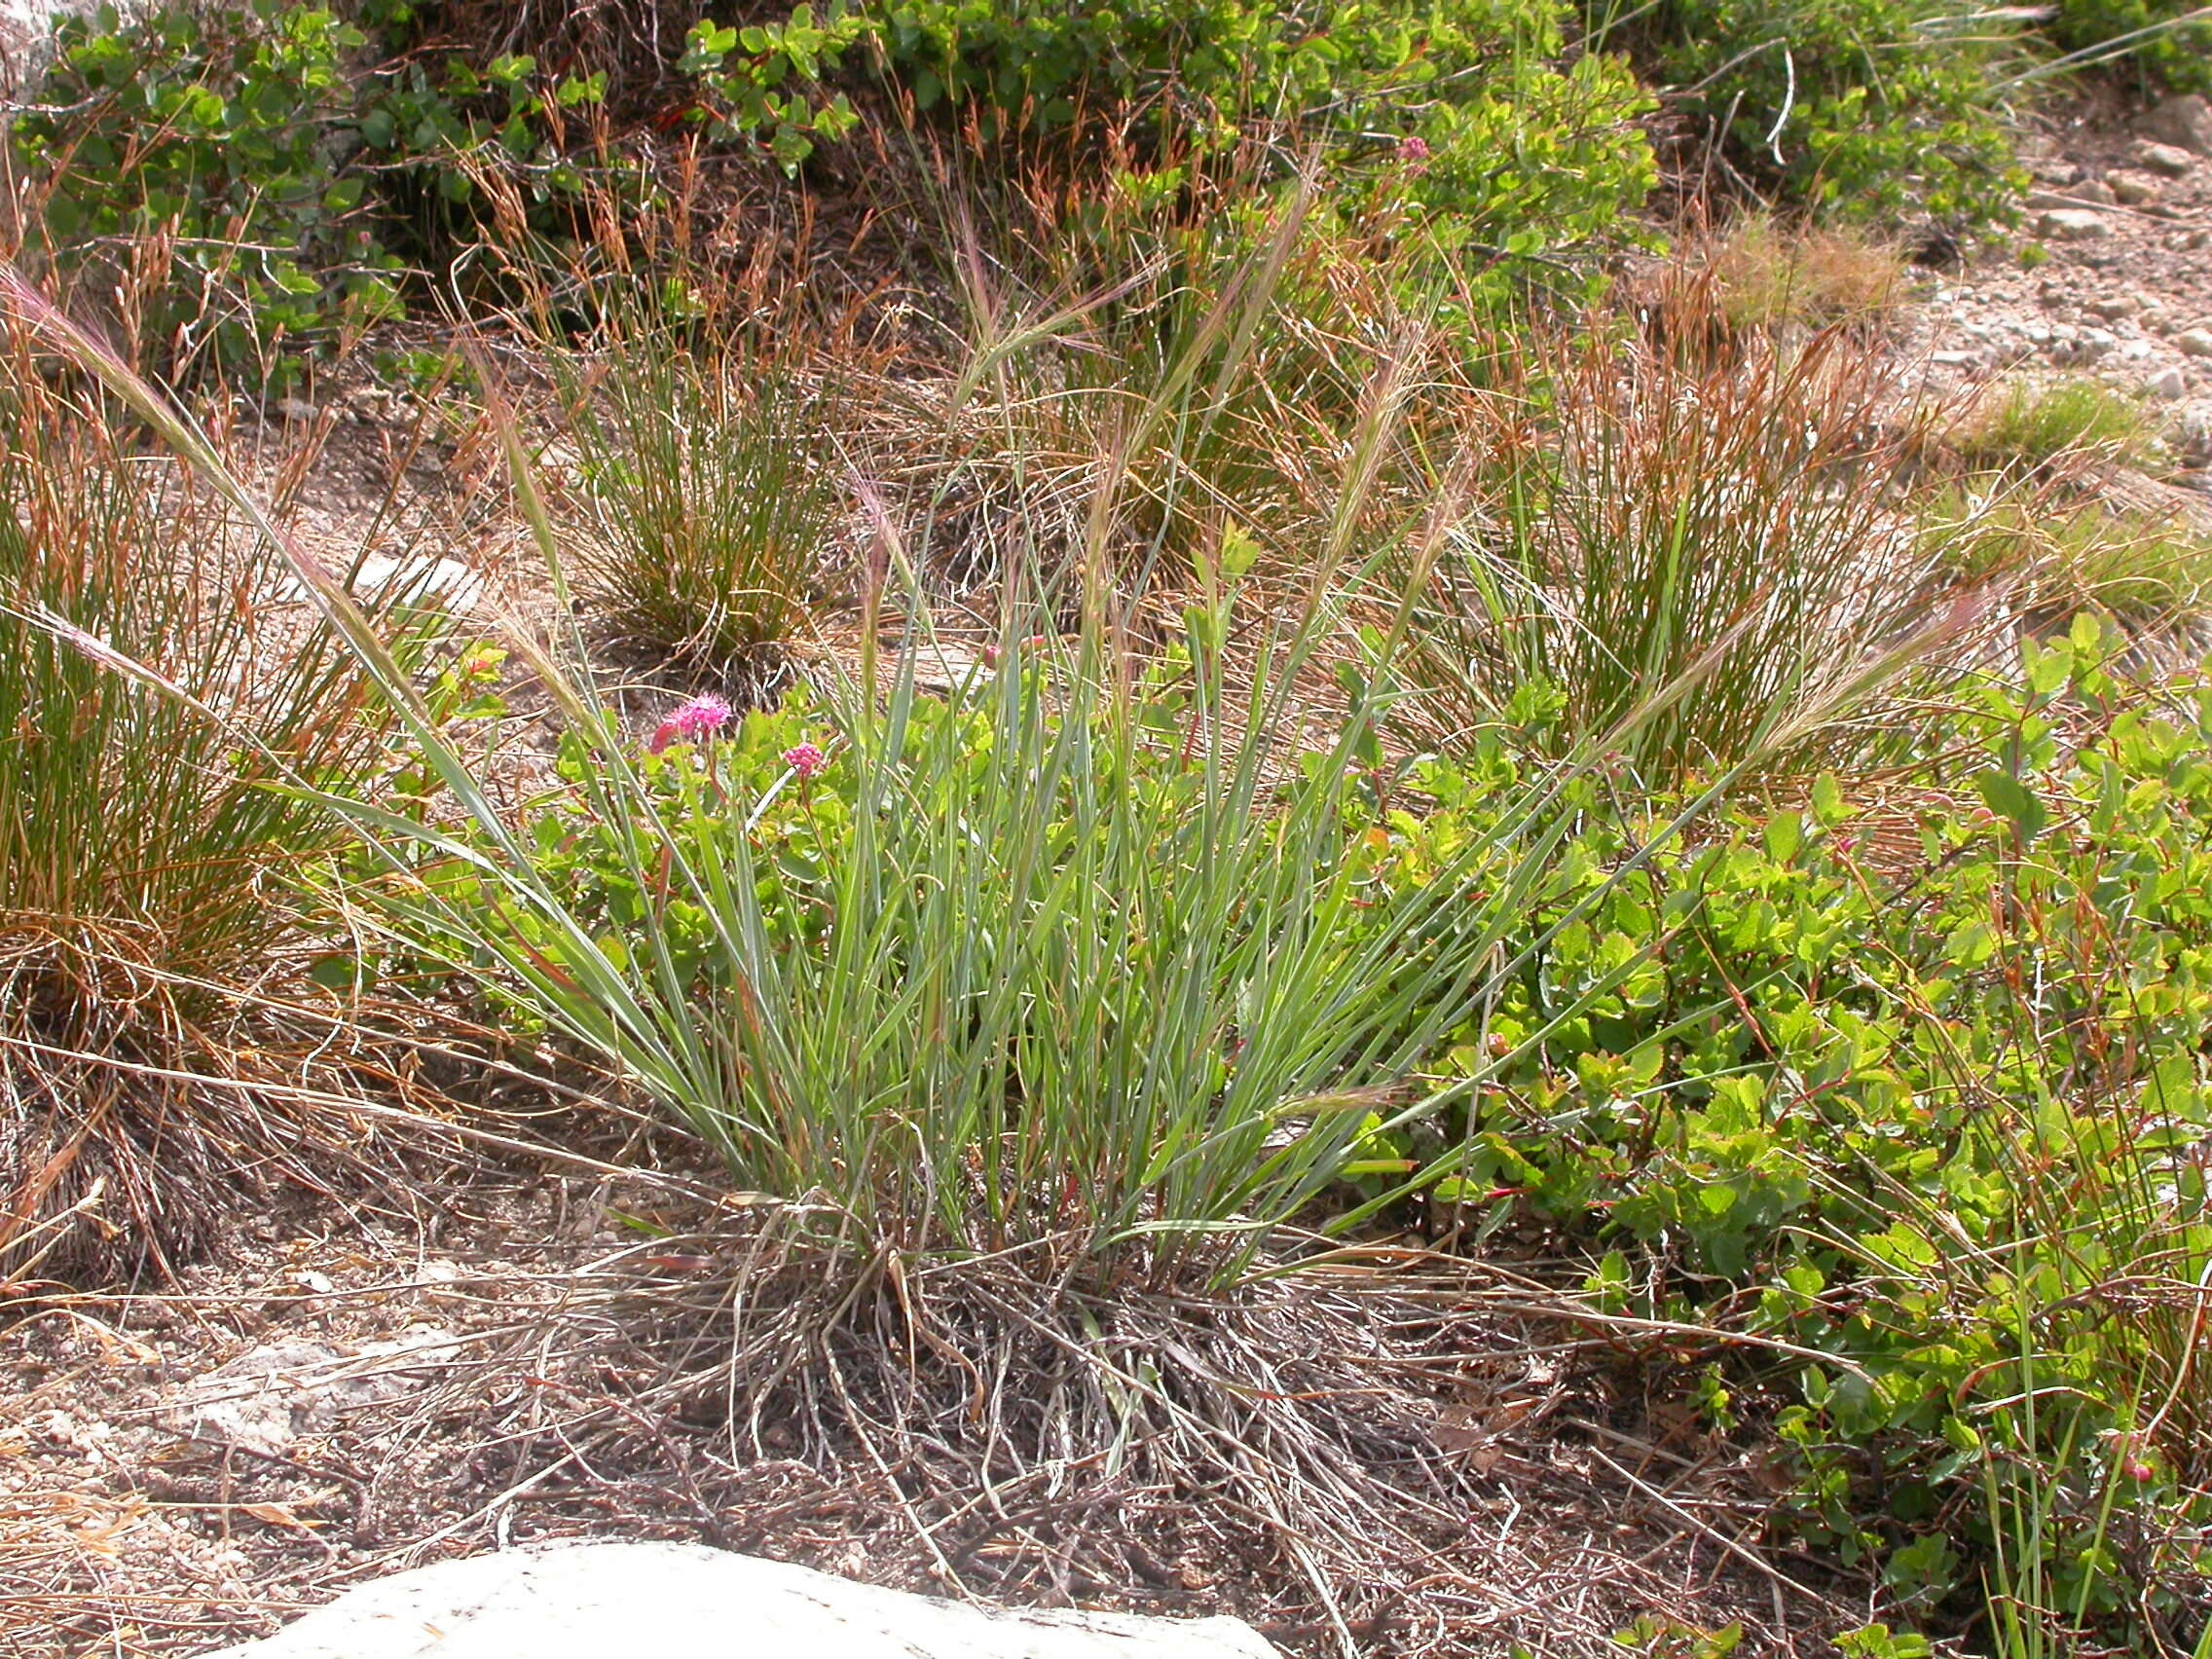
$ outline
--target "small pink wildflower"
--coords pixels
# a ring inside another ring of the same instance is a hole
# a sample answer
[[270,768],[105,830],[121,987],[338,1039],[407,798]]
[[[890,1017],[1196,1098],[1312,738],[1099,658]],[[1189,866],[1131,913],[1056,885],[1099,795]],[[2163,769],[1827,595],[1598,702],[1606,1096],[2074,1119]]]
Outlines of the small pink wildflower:
[[820,749],[811,743],[803,743],[784,752],[781,757],[803,783],[822,770],[828,764],[828,758]]
[[697,742],[718,732],[732,717],[733,711],[725,699],[708,694],[692,698],[679,706],[656,729],[648,745],[649,753],[660,755],[675,741]]
[[2139,1457],[2133,1457],[2122,1463],[2122,1471],[2129,1480],[2138,1483],[2148,1483],[2155,1478],[2156,1471],[2151,1464]]
[[1430,159],[1431,151],[1426,141],[1418,135],[1409,135],[1401,140],[1396,150],[1399,161],[1418,169]]
[[[1000,666],[1004,652],[997,643],[987,643],[982,646],[981,655],[984,665],[995,670]],[[1018,652],[1027,652],[1040,649],[1048,644],[1048,637],[1040,633],[1025,637],[1016,643],[1014,649]]]

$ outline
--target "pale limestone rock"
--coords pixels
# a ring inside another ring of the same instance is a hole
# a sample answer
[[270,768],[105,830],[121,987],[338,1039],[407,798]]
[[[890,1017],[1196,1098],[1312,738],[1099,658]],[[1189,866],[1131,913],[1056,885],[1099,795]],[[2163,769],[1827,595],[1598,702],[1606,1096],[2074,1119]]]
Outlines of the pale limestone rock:
[[2195,166],[2195,158],[2187,150],[2175,145],[2146,140],[2137,144],[2131,154],[2135,165],[2151,172],[2169,178],[2186,177]]
[[2107,237],[2111,234],[2110,225],[2102,214],[2083,208],[2054,208],[2042,214],[2038,222],[2039,233],[2055,240],[2070,241],[2089,240]]
[[[0,98],[12,97],[34,87],[53,57],[55,25],[60,18],[89,16],[96,11],[100,0],[0,0]],[[131,0],[113,0],[120,16],[128,18],[139,8]]]
[[2154,203],[2159,198],[2160,190],[2157,181],[2140,174],[2116,169],[2106,175],[2106,183],[2120,203],[2132,206],[2143,206]]
[[[362,556],[347,586],[355,597],[372,604],[390,604],[416,608],[435,608],[463,614],[479,609],[487,597],[486,579],[465,564],[452,558],[417,553],[404,554],[380,552]],[[287,576],[277,586],[277,598],[289,603],[307,603],[313,598],[298,577]]]
[[2212,156],[2212,105],[2200,94],[2179,94],[2167,98],[2139,120],[2138,129],[2148,137],[2160,143],[2176,147],[2197,157]]
[[216,1370],[191,1380],[176,1391],[166,1414],[170,1424],[191,1436],[269,1456],[276,1456],[301,1436],[332,1428],[347,1411],[395,1400],[420,1387],[424,1374],[449,1363],[462,1340],[446,1331],[424,1328],[347,1352],[311,1341],[287,1341],[257,1346]]
[[229,1649],[214,1659],[618,1659],[625,1655],[688,1655],[700,1659],[1280,1659],[1272,1647],[1241,1621],[1224,1618],[1178,1621],[1116,1615],[996,1611],[876,1588],[794,1567],[689,1543],[600,1541],[523,1549],[432,1566],[362,1585],[265,1641]]

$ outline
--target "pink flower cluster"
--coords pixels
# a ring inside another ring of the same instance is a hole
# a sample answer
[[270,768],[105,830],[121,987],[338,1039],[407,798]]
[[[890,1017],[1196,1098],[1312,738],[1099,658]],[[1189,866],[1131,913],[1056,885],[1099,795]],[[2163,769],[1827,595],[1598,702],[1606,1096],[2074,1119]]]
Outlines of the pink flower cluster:
[[[996,670],[1000,665],[1003,653],[1001,646],[995,642],[985,644],[981,649],[981,657],[985,666]],[[1024,653],[1044,647],[1049,642],[1047,636],[1041,633],[1028,636],[1015,643],[1015,651]]]
[[811,743],[802,743],[782,753],[782,759],[793,770],[802,783],[820,772],[829,762],[823,751]]
[[709,694],[692,698],[682,704],[659,724],[648,743],[649,754],[660,755],[674,742],[697,743],[716,734],[731,719],[733,712],[729,704],[720,697]]

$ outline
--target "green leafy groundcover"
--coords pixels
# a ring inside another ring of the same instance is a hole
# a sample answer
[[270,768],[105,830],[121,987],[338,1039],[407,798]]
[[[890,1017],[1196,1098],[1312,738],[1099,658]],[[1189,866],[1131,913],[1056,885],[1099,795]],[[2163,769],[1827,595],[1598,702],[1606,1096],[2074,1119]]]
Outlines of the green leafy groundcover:
[[2004,62],[2021,51],[2017,19],[1935,0],[1660,0],[1650,7],[1591,6],[1591,30],[1608,45],[1629,50],[1647,76],[1692,123],[1699,142],[1715,144],[1735,177],[1767,192],[1842,217],[1883,219],[1913,212],[1959,224],[2002,218],[2021,185],[1997,87]]
[[[1686,845],[1663,836],[1677,802],[1625,805],[1617,779],[1583,782],[1581,831],[1558,851],[1494,980],[1430,1060],[1438,1116],[1394,1127],[1373,1114],[1344,1187],[1315,1219],[1343,1221],[1411,1186],[1458,1212],[1477,1240],[1502,1220],[1538,1214],[1588,1245],[1591,1294],[1615,1310],[1697,1323],[1789,1353],[1714,1366],[1698,1392],[1714,1428],[1756,1412],[1786,1452],[1775,1529],[1850,1559],[1877,1558],[1903,1607],[1937,1621],[1946,1599],[2031,1558],[2054,1616],[2118,1635],[2183,1617],[2212,1438],[2212,1382],[2195,1370],[2212,1260],[2206,1037],[2212,1033],[2212,693],[2121,699],[2093,622],[2033,655],[2026,693],[1989,692],[1957,732],[1982,758],[1956,791],[1925,793],[1910,813],[1861,811],[1825,779],[1800,808],[1727,818]],[[798,699],[642,761],[689,862],[741,834],[779,950],[821,951],[835,933],[835,869],[853,846],[853,784],[821,712]],[[1481,884],[1465,856],[1523,795],[1527,767],[1497,739],[1393,771],[1378,752],[1345,817],[1342,851],[1361,895],[1345,947],[1440,876]],[[645,926],[670,940],[705,1020],[735,1018],[742,988],[723,981],[704,913],[687,922],[640,877],[624,835],[571,790],[539,803],[532,843],[568,909],[619,945]],[[1114,789],[1165,790],[1192,764],[1172,716]],[[562,765],[576,783],[595,762],[574,743]]]
[[[1654,163],[1637,120],[1650,103],[1622,60],[1567,54],[1556,0],[1490,0],[1281,9],[1231,0],[1161,0],[1113,10],[931,0],[875,0],[741,25],[707,19],[689,31],[664,114],[719,147],[797,170],[820,142],[845,137],[859,123],[850,94],[883,80],[924,112],[951,110],[989,132],[1139,129],[1184,153],[1221,148],[1246,124],[1289,125],[1284,163],[1318,143],[1336,182],[1388,175],[1394,199],[1446,224],[1452,240],[1530,258],[1607,237],[1651,188]],[[402,308],[410,269],[480,234],[477,176],[491,168],[510,179],[540,234],[567,235],[588,179],[632,201],[652,192],[638,163],[579,151],[608,83],[606,66],[541,64],[525,53],[487,57],[420,32],[431,14],[376,7],[381,39],[330,8],[273,0],[180,0],[127,20],[110,10],[60,24],[56,63],[8,136],[18,165],[43,186],[49,257],[66,263],[123,253],[122,238],[157,231],[175,237],[176,279],[151,329],[228,368],[253,359],[274,341],[312,341],[341,322],[386,318]]]
[[[1559,891],[1488,1008],[1458,1032],[1446,1066],[1469,1080],[1445,1195],[1493,1217],[1533,1207],[1604,1250],[1590,1287],[1617,1309],[1707,1319],[1836,1356],[1764,1369],[1758,1393],[1791,1455],[1794,1485],[1777,1523],[1850,1558],[1877,1552],[1906,1604],[1931,1605],[2002,1559],[2016,1575],[2030,1531],[2048,1608],[2112,1632],[2180,1618],[2176,1587],[2200,1578],[2212,1385],[2198,1371],[2212,1266],[2206,1036],[2212,1031],[2212,694],[2115,703],[2097,625],[2084,617],[2073,637],[2033,654],[2024,696],[1993,690],[1960,732],[1983,756],[1968,786],[1904,815],[1862,816],[1825,780],[1804,809],[1732,821],[1724,833],[1623,868],[1649,830],[1593,798],[1590,830],[1558,866]],[[1419,774],[1419,801],[1391,820],[1410,880],[1430,849],[1482,832],[1490,775],[1462,763]],[[2059,736],[2107,704],[2088,742]],[[1730,1401],[1718,1382],[1708,1410],[1725,1427]]]
[[2155,87],[2160,83],[2177,91],[2212,91],[2212,18],[2202,18],[2200,0],[2060,0],[2045,26],[2053,41],[2070,53],[2086,53],[2102,59],[2110,55],[2110,42],[2133,41],[2117,60],[2117,67],[2133,68]]
[[575,197],[584,179],[551,138],[547,108],[575,109],[596,99],[603,77],[541,77],[526,55],[368,67],[369,36],[331,9],[277,0],[187,0],[123,18],[111,7],[57,22],[55,59],[33,100],[6,126],[12,160],[37,184],[44,221],[30,228],[35,251],[63,269],[130,270],[138,238],[167,238],[172,261],[145,316],[134,319],[165,350],[165,367],[270,368],[282,383],[296,377],[296,359],[268,357],[273,345],[324,340],[334,328],[401,315],[409,265],[401,250],[420,243],[424,217],[467,199],[473,189],[463,159],[512,166],[535,202]]

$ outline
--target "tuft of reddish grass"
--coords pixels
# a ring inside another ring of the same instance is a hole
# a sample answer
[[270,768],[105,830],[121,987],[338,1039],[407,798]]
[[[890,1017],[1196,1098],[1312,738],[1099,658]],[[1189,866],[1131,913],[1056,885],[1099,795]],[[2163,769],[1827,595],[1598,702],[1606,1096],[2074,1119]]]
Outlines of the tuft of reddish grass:
[[44,379],[20,337],[0,337],[11,371],[0,396],[0,1277],[22,1278],[35,1261],[94,1271],[167,1261],[203,1234],[226,1184],[251,1164],[288,1157],[303,1139],[299,1124],[237,1089],[240,998],[262,995],[298,958],[289,877],[342,844],[342,830],[300,787],[353,789],[383,760],[389,720],[322,620],[283,589],[230,506],[177,465],[139,454],[115,408],[66,378]]
[[1843,325],[1862,331],[1880,326],[1910,297],[1905,262],[1897,246],[1856,226],[1789,226],[1764,214],[1752,214],[1698,244],[1690,252],[1691,267],[1712,273],[1719,312],[1731,327],[1744,331],[1792,326],[1816,329]]
[[1606,315],[1536,329],[1497,350],[1492,385],[1466,398],[1451,470],[1468,480],[1465,505],[1437,546],[1414,633],[1418,676],[1455,730],[1502,720],[1565,746],[1662,695],[1668,706],[1639,726],[1623,756],[1657,786],[1721,772],[1775,745],[1849,682],[1863,696],[1869,672],[1893,679],[1941,642],[1979,624],[1988,608],[1961,594],[1936,538],[1915,526],[1917,439],[1926,412],[1898,404],[1892,370],[1834,328],[1800,344],[1733,340],[1714,324],[1719,298],[1709,276],[1677,286],[1637,331]]

